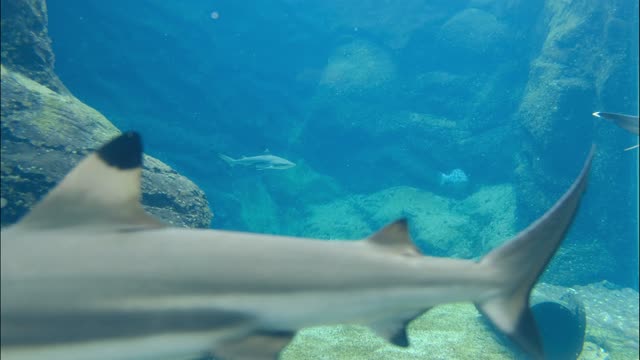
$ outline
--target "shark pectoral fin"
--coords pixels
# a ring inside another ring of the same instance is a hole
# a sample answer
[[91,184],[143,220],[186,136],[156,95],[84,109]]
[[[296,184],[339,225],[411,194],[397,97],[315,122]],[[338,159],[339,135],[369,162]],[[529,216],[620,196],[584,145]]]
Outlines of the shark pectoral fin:
[[217,360],[275,360],[283,349],[287,346],[295,334],[294,332],[286,331],[257,331],[246,336],[224,342],[214,348],[213,354]]
[[141,139],[137,133],[129,132],[121,135],[102,146],[99,150],[83,159],[59,184],[18,223],[16,227],[41,228],[39,229],[76,226],[88,224],[97,224],[133,227],[160,227],[164,225],[146,213],[139,201],[141,194],[140,182],[143,156]]
[[381,247],[387,250],[406,255],[416,255],[420,253],[415,246],[410,237],[408,230],[407,220],[403,218],[392,223],[386,226],[365,240],[370,243]]

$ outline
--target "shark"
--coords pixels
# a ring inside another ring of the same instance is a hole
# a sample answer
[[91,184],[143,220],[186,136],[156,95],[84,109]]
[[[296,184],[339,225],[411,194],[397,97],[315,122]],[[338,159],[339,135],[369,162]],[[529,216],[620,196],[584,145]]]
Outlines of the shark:
[[258,170],[281,170],[288,169],[295,166],[296,164],[284,158],[269,154],[245,157],[245,156],[235,159],[223,154],[219,154],[219,157],[232,167],[236,165],[251,167],[253,167]]
[[[624,114],[603,112],[595,112],[591,114],[596,117],[604,119],[612,122],[621,128],[627,131],[632,134],[639,135],[640,120],[638,116]],[[638,147],[640,145],[635,145],[625,149],[625,151],[631,150]]]
[[139,200],[141,196],[142,141],[138,132],[125,132],[85,158],[17,223],[1,229],[0,300],[0,354],[3,360],[78,359],[116,360],[123,359],[191,359],[203,356],[236,360],[275,360],[299,329],[312,326],[349,323],[366,325],[391,343],[405,348],[411,344],[406,324],[438,304],[463,301],[472,302],[491,324],[534,358],[544,359],[544,349],[529,306],[530,292],[570,228],[586,186],[594,150],[593,146],[577,178],[555,204],[532,224],[477,261],[422,255],[411,240],[406,219],[396,220],[361,241],[336,241],[209,229],[172,228],[145,212]]

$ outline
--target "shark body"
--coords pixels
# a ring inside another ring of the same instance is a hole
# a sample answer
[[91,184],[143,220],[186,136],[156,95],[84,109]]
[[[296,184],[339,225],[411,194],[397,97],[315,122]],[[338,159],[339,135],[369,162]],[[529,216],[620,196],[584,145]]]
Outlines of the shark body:
[[[614,123],[619,127],[633,134],[638,135],[640,134],[639,130],[640,124],[640,118],[637,116],[615,113],[599,112],[595,112],[591,114],[596,117],[604,119],[610,121]],[[625,151],[627,151],[639,147],[637,145],[626,148]]]
[[238,165],[256,168],[258,170],[281,170],[290,168],[295,166],[295,163],[281,157],[269,154],[246,157],[245,156],[235,159],[223,154],[219,154],[219,157],[226,162],[232,167]]
[[614,113],[602,112],[594,112],[592,115],[596,117],[604,119],[610,121],[614,123],[621,128],[635,135],[639,135],[639,128],[640,120],[638,116]]
[[555,205],[536,222],[478,261],[424,256],[412,245],[405,220],[396,221],[362,241],[331,241],[224,231],[169,228],[145,213],[139,202],[142,146],[137,133],[125,133],[87,157],[20,222],[1,231],[1,355],[3,360],[44,359],[188,359],[210,353],[221,359],[275,359],[300,328],[322,324],[363,323],[396,345],[409,346],[405,330],[408,322],[437,304],[470,300],[502,332],[535,358],[544,358],[541,343],[529,306],[529,295],[533,285],[557,249],[571,223],[584,190],[593,149],[576,181]]

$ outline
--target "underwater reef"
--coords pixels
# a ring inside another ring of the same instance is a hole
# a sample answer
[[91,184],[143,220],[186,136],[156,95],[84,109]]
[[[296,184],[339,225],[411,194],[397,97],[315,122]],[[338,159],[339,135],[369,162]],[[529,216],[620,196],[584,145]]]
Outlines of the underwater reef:
[[411,187],[395,187],[365,196],[349,196],[327,203],[311,207],[303,226],[309,236],[328,239],[358,239],[372,233],[382,226],[389,219],[406,217],[409,221],[414,242],[426,254],[437,256],[451,256],[463,258],[471,258],[478,254],[483,254],[496,247],[513,234],[516,214],[514,189],[507,184],[482,188],[461,201]]
[[[583,302],[587,319],[585,343],[580,359],[638,359],[638,292],[602,281],[637,287],[637,247],[629,241],[635,237],[629,219],[637,203],[629,189],[635,180],[628,154],[620,150],[628,135],[592,120],[590,112],[604,108],[633,113],[638,89],[628,71],[637,64],[636,49],[629,39],[629,29],[637,28],[638,1],[553,0],[500,2],[477,0],[444,6],[419,0],[406,0],[401,3],[374,1],[283,0],[262,9],[260,17],[238,4],[226,4],[216,25],[168,2],[90,1],[71,5],[41,0],[2,0],[1,135],[1,225],[13,224],[83,156],[127,127],[142,129],[148,148],[169,164],[147,155],[143,175],[143,203],[148,212],[176,226],[223,228],[333,239],[361,239],[395,218],[407,217],[416,243],[427,255],[478,258],[517,232],[556,200],[573,178],[592,141],[599,145],[584,204],[566,241],[551,262],[533,296],[552,297],[572,289]],[[409,325],[410,347],[404,350],[388,344],[365,327],[345,326],[304,329],[284,352],[282,359],[512,359],[513,353],[496,337],[471,304],[449,304],[432,310]],[[249,155],[261,152],[267,147],[298,163],[286,171],[257,173],[248,169],[231,169],[215,157],[218,152]],[[463,168],[470,184],[461,192],[452,192],[441,184],[439,176]],[[48,10],[56,14],[58,43],[49,38]],[[216,217],[212,224],[208,198],[215,204]],[[153,12],[160,20],[142,16]],[[186,40],[199,45],[186,48]]]
[[23,0],[17,1],[1,0],[2,24],[1,41],[2,45],[1,60],[3,65],[16,71],[60,94],[69,95],[69,91],[62,83],[54,71],[55,58],[51,45],[51,40],[48,34],[48,16],[46,2],[42,0]]
[[[588,259],[581,254],[589,253],[600,257],[600,262],[612,263],[607,257],[617,258],[616,267],[603,277],[636,272],[636,266],[629,256],[629,247],[634,245],[628,241],[635,237],[634,226],[620,226],[620,216],[630,218],[635,213],[636,203],[629,189],[637,180],[637,171],[632,164],[633,158],[616,149],[616,144],[623,143],[624,135],[607,126],[580,126],[574,119],[581,119],[582,125],[587,120],[583,108],[610,108],[625,109],[633,114],[637,110],[637,71],[637,45],[633,45],[632,29],[637,28],[638,17],[627,14],[637,14],[638,2],[546,1],[541,11],[540,23],[539,52],[533,55],[524,92],[514,116],[525,139],[517,153],[514,173],[520,212],[520,224],[525,225],[537,215],[531,210],[547,206],[555,201],[550,190],[560,188],[566,173],[566,161],[585,152],[584,148],[566,145],[593,141],[598,147],[598,155],[594,161],[594,171],[590,180],[589,202],[594,205],[585,207],[577,218],[575,228],[584,230],[571,232],[565,242],[576,255],[570,262],[581,268],[579,258]],[[573,279],[574,283],[584,283],[584,279]],[[637,284],[637,279],[628,279]]]
[[[101,114],[74,97],[64,86],[53,71],[53,57],[47,32],[46,6],[44,1],[3,0],[2,5],[1,126],[2,159],[1,164],[1,222],[3,226],[16,222],[36,201],[40,199],[85,155],[101,144],[119,134],[119,130]],[[192,182],[159,160],[145,155],[142,186],[143,192],[143,204],[146,210],[163,220],[176,226],[209,228],[212,215],[205,193]]]
[[[285,350],[281,356],[282,360],[321,359],[377,360],[448,359],[464,360],[479,359],[514,359],[514,349],[492,331],[487,323],[472,304],[461,303],[438,306],[409,324],[408,334],[411,347],[404,349],[389,344],[365,327],[349,326],[316,327],[302,330]],[[533,299],[544,298],[554,299],[570,290],[582,302],[587,315],[586,324],[585,342],[578,360],[630,360],[637,359],[639,354],[638,339],[638,292],[627,288],[622,289],[613,287],[604,283],[597,283],[569,288],[541,283],[534,288]],[[516,358],[523,355],[515,352]]]
[[[381,1],[284,1],[253,7],[231,2],[195,2],[191,7],[149,2],[134,6],[123,0],[108,2],[79,2],[76,7],[49,3],[53,47],[59,55],[56,69],[67,85],[121,127],[150,126],[145,136],[150,152],[158,155],[195,181],[216,205],[215,228],[258,231],[303,236],[310,234],[302,224],[311,215],[322,224],[314,209],[342,199],[360,199],[401,186],[461,200],[485,187],[512,186],[515,198],[515,230],[521,229],[551,204],[571,182],[578,165],[594,141],[598,147],[586,200],[591,205],[580,211],[547,280],[560,285],[588,284],[605,279],[637,288],[637,252],[632,215],[635,210],[633,155],[619,151],[620,143],[631,142],[629,135],[593,120],[591,112],[604,108],[632,114],[637,93],[633,73],[638,53],[632,37],[637,28],[637,2],[620,0],[603,2],[550,0],[501,2],[477,0],[452,4],[407,0],[402,5]],[[279,173],[259,174],[229,168],[214,158],[218,152],[253,156],[267,149],[306,167]],[[439,185],[439,174],[448,174],[456,168],[462,169],[470,181],[465,193],[451,194]],[[367,216],[365,212],[354,217],[351,231],[330,234],[332,238],[366,236],[358,218]],[[482,255],[476,243],[467,250],[451,249],[452,253]],[[208,16],[215,6],[220,18],[214,21]]]

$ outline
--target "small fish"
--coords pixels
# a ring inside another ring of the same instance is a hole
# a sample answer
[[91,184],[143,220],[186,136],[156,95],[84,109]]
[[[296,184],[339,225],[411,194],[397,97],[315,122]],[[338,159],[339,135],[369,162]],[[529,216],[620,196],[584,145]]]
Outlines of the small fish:
[[455,184],[465,184],[468,182],[468,178],[462,169],[457,168],[453,170],[448,174],[440,173],[440,185]]
[[253,167],[258,170],[284,170],[295,166],[296,164],[286,159],[270,154],[246,157],[244,156],[238,159],[234,159],[224,154],[219,154],[219,157],[231,166],[240,165],[242,166]]
[[[621,128],[635,135],[639,135],[639,129],[640,121],[638,116],[628,115],[624,114],[601,112],[595,112],[591,114],[596,117],[611,121]],[[638,147],[640,145],[636,145],[625,149],[627,151]]]
[[211,353],[220,359],[274,360],[300,328],[324,324],[363,323],[396,346],[409,346],[405,325],[435,305],[468,300],[503,333],[538,360],[544,358],[541,340],[528,303],[531,289],[558,248],[572,222],[585,189],[593,152],[593,147],[576,180],[555,205],[531,225],[477,261],[422,255],[411,240],[406,220],[397,220],[362,241],[331,241],[209,229],[186,229],[167,226],[146,213],[139,202],[141,191],[142,148],[140,136],[133,132],[121,135],[81,161],[64,179],[17,224],[1,229],[0,254],[0,355],[2,360],[79,359],[106,360],[193,358]]

